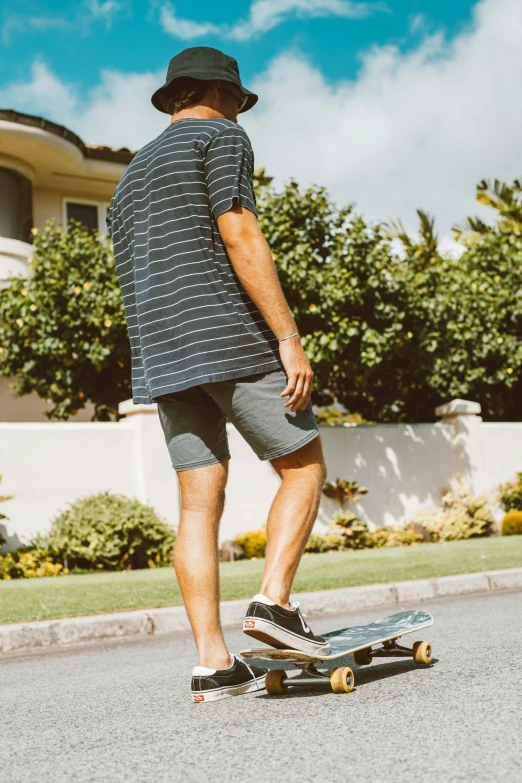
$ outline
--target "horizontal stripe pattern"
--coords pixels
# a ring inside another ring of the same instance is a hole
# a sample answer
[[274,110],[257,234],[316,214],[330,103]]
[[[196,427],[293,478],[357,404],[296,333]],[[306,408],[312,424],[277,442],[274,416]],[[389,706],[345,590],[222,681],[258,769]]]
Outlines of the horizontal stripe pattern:
[[277,340],[237,277],[218,232],[217,217],[237,203],[257,214],[253,184],[254,155],[247,135],[241,126],[226,119],[186,119],[172,124],[136,154],[117,187],[108,211],[107,224],[112,240],[125,311],[132,358],[132,386],[134,403],[150,404],[156,397],[208,382],[230,379],[281,368]]

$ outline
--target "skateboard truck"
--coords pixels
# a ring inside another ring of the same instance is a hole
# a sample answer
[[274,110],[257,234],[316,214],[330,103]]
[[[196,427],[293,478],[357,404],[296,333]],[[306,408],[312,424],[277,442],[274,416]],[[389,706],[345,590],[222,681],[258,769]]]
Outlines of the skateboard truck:
[[416,664],[427,664],[431,663],[432,655],[432,648],[430,642],[416,642],[411,648],[398,644],[398,639],[392,639],[383,642],[381,646],[376,649],[369,647],[352,652],[356,664],[361,666],[370,664],[373,658],[382,657],[401,657],[412,658]]
[[269,670],[265,677],[265,685],[268,695],[282,695],[286,694],[290,686],[315,686],[329,683],[334,693],[342,693],[351,692],[354,687],[354,675],[352,669],[348,667],[337,667],[329,673],[325,673],[318,670],[315,662],[294,662],[295,666],[300,669],[300,674],[289,678],[285,670]]

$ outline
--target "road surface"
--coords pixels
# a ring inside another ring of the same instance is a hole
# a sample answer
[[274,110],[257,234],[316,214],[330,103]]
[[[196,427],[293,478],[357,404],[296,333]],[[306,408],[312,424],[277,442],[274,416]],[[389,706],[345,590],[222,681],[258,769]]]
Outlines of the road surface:
[[[194,644],[188,635],[99,644],[87,648],[0,659],[0,783],[81,781],[134,782],[149,781],[291,783],[411,782],[520,783],[522,774],[522,593],[506,593],[433,602],[421,605],[434,615],[435,625],[421,634],[434,644],[434,664],[429,668],[418,668],[408,659],[374,663],[358,670],[348,658],[356,676],[356,690],[349,694],[302,691],[280,698],[255,693],[208,704],[192,704],[189,693],[190,671],[194,661]],[[375,610],[313,620],[313,628],[319,632],[369,621],[389,612]],[[240,631],[227,632],[231,651],[250,646]]]

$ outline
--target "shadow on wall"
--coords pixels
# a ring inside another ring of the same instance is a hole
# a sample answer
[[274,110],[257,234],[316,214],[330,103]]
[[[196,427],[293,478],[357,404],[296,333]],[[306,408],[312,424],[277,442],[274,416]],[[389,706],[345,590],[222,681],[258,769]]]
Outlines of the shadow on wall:
[[[329,481],[334,481],[337,477],[354,480],[369,489],[369,494],[353,506],[361,519],[376,525],[394,525],[412,518],[420,508],[440,505],[442,487],[448,485],[455,476],[454,429],[452,424],[439,422],[431,424],[402,425],[390,424],[321,427],[321,431]],[[318,517],[319,524],[325,527],[339,505],[333,501],[323,496]],[[458,467],[462,475],[466,475],[466,465],[461,461]]]
[[8,533],[6,526],[0,523],[0,539],[3,539],[5,542],[1,548],[0,546],[0,556],[10,551],[18,549],[22,544],[22,543],[16,534],[10,535]]

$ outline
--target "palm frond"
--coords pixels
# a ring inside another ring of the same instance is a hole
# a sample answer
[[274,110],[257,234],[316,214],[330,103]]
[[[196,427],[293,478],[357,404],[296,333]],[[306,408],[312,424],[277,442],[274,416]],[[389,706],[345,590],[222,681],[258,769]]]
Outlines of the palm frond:
[[421,209],[417,210],[420,221],[420,233],[424,246],[431,252],[436,252],[438,245],[438,237],[434,229],[435,223],[435,219]]
[[456,225],[451,228],[455,236],[456,240],[459,240],[463,234],[485,234],[492,228],[478,217],[467,217],[465,221],[462,225]]
[[413,245],[412,241],[407,232],[401,220],[385,222],[381,224],[385,231],[385,238],[389,240],[398,239],[402,242],[405,247],[411,248]]

